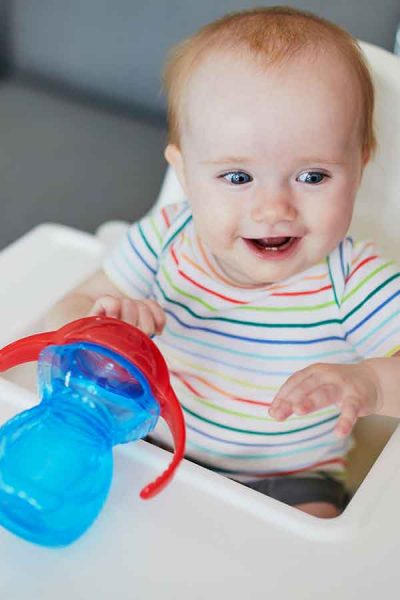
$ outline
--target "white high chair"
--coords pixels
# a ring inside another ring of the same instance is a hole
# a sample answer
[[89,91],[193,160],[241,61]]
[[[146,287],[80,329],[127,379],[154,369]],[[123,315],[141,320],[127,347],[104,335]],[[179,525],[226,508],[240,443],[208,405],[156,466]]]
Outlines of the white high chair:
[[[186,461],[179,470],[174,482],[157,498],[146,503],[138,499],[138,492],[168,461],[165,451],[143,442],[118,448],[115,453],[115,476],[109,499],[98,521],[79,542],[63,550],[49,550],[26,543],[0,528],[0,596],[17,600],[32,598],[68,600],[85,599],[107,600],[120,596],[132,600],[149,600],[161,596],[166,600],[217,598],[235,600],[271,595],[277,600],[347,600],[397,597],[399,584],[397,555],[399,542],[398,501],[400,494],[400,428],[387,440],[397,423],[393,420],[373,417],[362,420],[358,428],[358,445],[353,464],[353,488],[364,478],[351,503],[339,518],[327,520],[317,519]],[[58,225],[41,225],[0,253],[0,346],[27,333],[41,329],[41,318],[52,304],[99,266],[104,251],[127,226],[122,223],[110,223],[101,227],[96,237]],[[379,48],[362,43],[370,63],[377,90],[377,133],[380,146],[374,160],[367,168],[359,195],[353,231],[358,237],[371,237],[379,240],[385,253],[400,260],[400,243],[397,239],[397,225],[400,215],[400,162],[400,59]],[[0,422],[37,401],[33,391],[31,374],[18,370],[0,379]],[[168,172],[158,201],[164,203],[179,200],[183,195],[172,173]],[[387,443],[371,470],[371,464]]]
[[[373,45],[361,41],[361,46],[369,61],[376,90],[376,110],[375,119],[378,142],[377,152],[373,160],[367,165],[358,194],[351,232],[358,239],[372,239],[378,243],[384,254],[400,263],[400,237],[399,233],[400,209],[400,58]],[[360,421],[355,430],[356,449],[351,453],[348,484],[352,491],[356,490],[398,423],[396,419],[380,417],[370,417]],[[162,205],[185,200],[184,193],[172,169],[168,168],[157,202]],[[98,229],[98,236],[105,242],[111,244],[127,227],[126,223],[116,221],[105,224]]]

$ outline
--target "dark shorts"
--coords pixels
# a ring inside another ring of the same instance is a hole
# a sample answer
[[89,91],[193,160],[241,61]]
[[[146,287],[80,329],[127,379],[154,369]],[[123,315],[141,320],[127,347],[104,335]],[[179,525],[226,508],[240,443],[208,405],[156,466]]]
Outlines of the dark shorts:
[[318,473],[317,476],[291,477],[276,477],[243,483],[244,485],[275,499],[283,502],[292,506],[299,504],[313,502],[326,502],[335,505],[340,511],[344,510],[350,499],[350,495],[343,484],[332,477],[325,473]]
[[[311,476],[281,477],[275,477],[243,483],[244,485],[282,502],[293,506],[299,504],[311,502],[327,502],[336,506],[341,513],[344,510],[351,498],[344,485],[325,472],[316,471]],[[167,446],[147,436],[145,440],[166,450],[171,450]],[[188,460],[205,468],[210,469],[210,465],[204,464],[191,458],[185,457]]]

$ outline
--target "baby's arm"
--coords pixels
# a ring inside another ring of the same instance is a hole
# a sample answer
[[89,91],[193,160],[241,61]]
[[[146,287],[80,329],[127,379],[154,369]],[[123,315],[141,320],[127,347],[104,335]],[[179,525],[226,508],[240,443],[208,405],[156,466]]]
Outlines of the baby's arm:
[[400,353],[397,353],[389,358],[374,358],[364,361],[374,372],[377,380],[378,388],[378,394],[380,399],[376,408],[374,414],[396,417],[400,417]]
[[270,415],[278,420],[284,420],[293,414],[304,415],[332,404],[337,405],[341,410],[341,415],[334,429],[339,436],[344,436],[348,435],[359,417],[373,414],[400,417],[400,356],[396,355],[389,358],[373,358],[349,365],[317,363],[297,372],[288,379],[279,391],[269,409]]
[[161,334],[165,324],[165,313],[158,303],[151,299],[136,300],[123,295],[102,270],[92,276],[68,294],[51,309],[45,319],[46,329],[56,329],[73,320],[88,316],[102,315],[121,319],[137,327],[148,335]]

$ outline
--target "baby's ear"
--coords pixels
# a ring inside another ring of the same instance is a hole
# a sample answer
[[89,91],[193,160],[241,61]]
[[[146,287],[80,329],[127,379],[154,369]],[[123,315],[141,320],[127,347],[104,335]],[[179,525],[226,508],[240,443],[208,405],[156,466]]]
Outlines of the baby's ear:
[[181,185],[186,194],[186,185],[184,171],[183,157],[181,152],[179,148],[174,144],[168,144],[164,151],[164,155],[166,160],[173,169]]

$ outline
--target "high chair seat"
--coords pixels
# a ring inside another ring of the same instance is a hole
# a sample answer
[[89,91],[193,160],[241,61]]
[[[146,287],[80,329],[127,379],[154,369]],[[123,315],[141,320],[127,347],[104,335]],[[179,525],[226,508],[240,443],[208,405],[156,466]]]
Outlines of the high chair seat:
[[[357,195],[356,206],[350,233],[358,239],[373,239],[384,254],[400,263],[400,238],[398,226],[400,219],[400,58],[374,45],[364,42],[359,43],[369,62],[376,91],[376,101],[375,122],[378,145],[375,157],[366,165],[362,182]],[[369,417],[359,421],[355,430],[356,446],[350,457],[348,484],[352,492],[356,490],[381,451],[397,424],[397,419],[381,417]],[[160,206],[185,200],[185,195],[172,169],[168,167],[157,202]],[[105,243],[112,245],[127,227],[122,221],[105,223],[98,231],[98,235]]]

